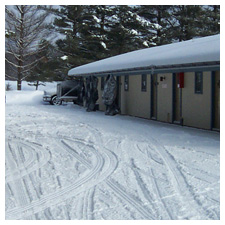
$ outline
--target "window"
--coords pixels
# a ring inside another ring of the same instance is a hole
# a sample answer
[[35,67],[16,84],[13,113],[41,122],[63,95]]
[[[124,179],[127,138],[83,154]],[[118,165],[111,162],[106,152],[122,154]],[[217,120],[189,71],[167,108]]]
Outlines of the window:
[[101,77],[101,90],[104,90],[104,77]]
[[124,90],[127,91],[129,90],[129,77],[130,76],[126,75],[124,77]]
[[141,89],[143,92],[147,91],[147,75],[146,74],[142,74],[142,78]]
[[195,93],[198,94],[202,94],[203,92],[203,76],[202,72],[196,72],[195,75]]

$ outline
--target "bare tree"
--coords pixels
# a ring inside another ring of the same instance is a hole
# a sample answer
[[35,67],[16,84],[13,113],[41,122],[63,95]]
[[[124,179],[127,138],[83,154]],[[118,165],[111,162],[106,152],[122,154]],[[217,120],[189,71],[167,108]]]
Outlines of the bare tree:
[[[49,15],[49,10],[43,10],[43,7],[32,5],[17,5],[13,6],[5,6],[6,20],[6,63],[11,69],[14,73],[16,77],[17,81],[17,90],[21,90],[21,86],[22,82],[26,77],[30,75],[31,69],[35,67],[41,58],[36,57],[43,49],[38,48],[38,44],[42,39],[49,38],[51,30],[46,21]],[[10,78],[12,75],[6,73],[6,77]],[[45,49],[46,45],[42,47]],[[44,8],[48,8],[47,6]]]

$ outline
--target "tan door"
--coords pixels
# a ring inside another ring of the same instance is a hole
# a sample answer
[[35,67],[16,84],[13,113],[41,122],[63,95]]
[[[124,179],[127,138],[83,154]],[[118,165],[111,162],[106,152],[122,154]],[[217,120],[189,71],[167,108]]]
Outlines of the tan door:
[[157,117],[157,83],[158,85],[157,78],[157,74],[153,74],[152,76],[151,83],[151,119],[156,119]]
[[213,128],[218,129],[220,129],[220,73],[221,72],[217,71],[215,73],[214,91],[215,89],[214,96],[214,121]]

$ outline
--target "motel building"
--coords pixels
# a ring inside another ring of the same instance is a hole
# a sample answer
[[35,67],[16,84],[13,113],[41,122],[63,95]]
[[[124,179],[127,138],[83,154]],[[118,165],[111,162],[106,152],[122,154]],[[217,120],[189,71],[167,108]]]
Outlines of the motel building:
[[108,75],[114,75],[117,82],[117,96],[116,100],[122,115],[127,115],[185,126],[211,130],[220,130],[220,34],[206,37],[155,47],[130,52],[101,60],[71,69],[68,73],[69,76],[82,76],[80,77],[95,76],[99,78],[98,89],[99,98],[97,103],[99,104],[99,110],[105,111],[105,106],[102,101],[102,95],[104,87],[104,81]]

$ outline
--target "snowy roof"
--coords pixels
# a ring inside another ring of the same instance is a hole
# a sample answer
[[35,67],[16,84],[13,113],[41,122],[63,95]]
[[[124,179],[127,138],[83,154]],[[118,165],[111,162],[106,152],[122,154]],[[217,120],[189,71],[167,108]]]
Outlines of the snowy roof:
[[84,65],[69,70],[68,75],[86,75],[108,73],[112,73],[120,71],[127,71],[136,70],[139,68],[149,68],[166,67],[180,65],[201,63],[205,63],[220,62],[220,34],[216,35],[210,36],[171,44],[139,50],[123,54],[108,58]]

